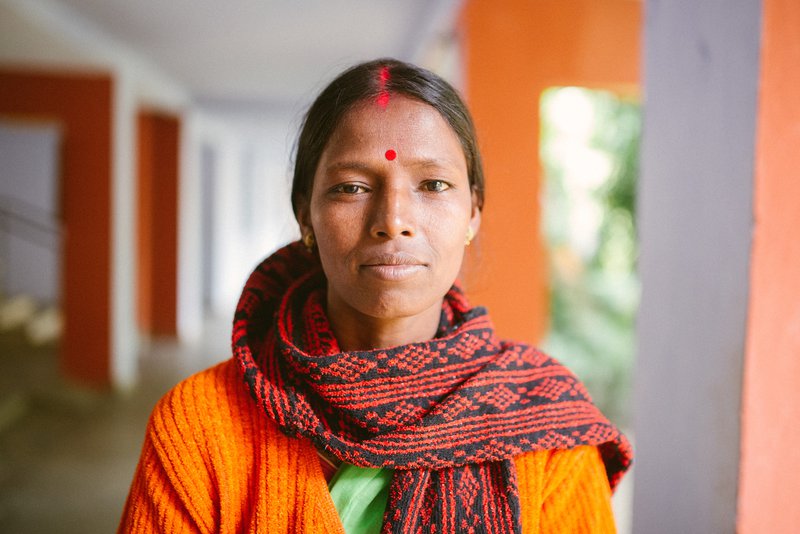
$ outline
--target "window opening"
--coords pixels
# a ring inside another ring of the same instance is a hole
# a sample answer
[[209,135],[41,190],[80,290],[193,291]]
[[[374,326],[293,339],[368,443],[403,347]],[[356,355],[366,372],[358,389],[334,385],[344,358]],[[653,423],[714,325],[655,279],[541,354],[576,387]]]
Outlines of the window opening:
[[639,103],[608,92],[575,87],[558,87],[545,90],[540,101],[542,122],[540,155],[543,167],[543,229],[548,250],[550,275],[550,327],[543,345],[546,351],[555,355],[581,378],[604,413],[622,426],[630,426],[632,416],[630,404],[635,335],[634,321],[639,299],[639,283],[636,271],[637,245],[635,223],[635,202],[641,117]]

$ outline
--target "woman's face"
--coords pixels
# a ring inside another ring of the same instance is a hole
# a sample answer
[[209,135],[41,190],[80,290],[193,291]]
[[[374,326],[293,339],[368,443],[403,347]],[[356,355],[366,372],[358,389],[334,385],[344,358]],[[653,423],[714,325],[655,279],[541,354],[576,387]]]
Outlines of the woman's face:
[[299,212],[303,233],[313,231],[322,265],[328,280],[328,305],[331,312],[353,312],[375,318],[390,319],[416,316],[437,307],[457,276],[462,263],[468,229],[477,232],[481,217],[468,181],[466,160],[457,136],[437,111],[429,105],[394,94],[386,105],[370,102],[361,103],[347,113],[327,144],[316,170],[309,204]]

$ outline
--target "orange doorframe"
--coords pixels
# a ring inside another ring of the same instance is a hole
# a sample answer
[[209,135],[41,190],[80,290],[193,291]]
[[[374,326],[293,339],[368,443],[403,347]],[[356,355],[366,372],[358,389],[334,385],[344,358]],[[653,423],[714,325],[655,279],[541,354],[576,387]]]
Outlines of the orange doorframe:
[[488,307],[501,335],[531,342],[539,341],[547,329],[548,289],[547,261],[540,231],[539,99],[543,90],[554,85],[574,85],[630,89],[639,86],[642,3],[628,0],[536,0],[509,0],[499,3],[467,0],[463,14],[463,42],[467,99],[476,123],[486,174],[486,208],[483,215],[477,273],[468,279],[468,291],[474,302]]
[[65,324],[60,350],[60,366],[65,376],[90,385],[106,387],[110,385],[111,330],[111,183],[113,82],[109,75],[41,72],[21,69],[0,68],[0,113],[21,118],[44,118],[58,122],[62,126],[61,203],[64,231],[61,283],[61,301]]
[[149,334],[171,336],[177,335],[178,229],[180,138],[180,118],[155,111],[141,111],[138,116],[137,124],[138,130],[138,238],[137,313],[140,329]]

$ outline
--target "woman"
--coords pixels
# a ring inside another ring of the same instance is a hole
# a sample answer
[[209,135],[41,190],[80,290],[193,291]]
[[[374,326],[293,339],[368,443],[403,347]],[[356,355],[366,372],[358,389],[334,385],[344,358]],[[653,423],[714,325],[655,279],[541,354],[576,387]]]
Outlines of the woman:
[[465,248],[478,232],[483,202],[483,175],[471,119],[453,87],[426,70],[394,60],[379,60],[352,67],[332,82],[309,108],[298,142],[291,200],[303,237],[263,261],[246,284],[234,318],[232,359],[180,383],[154,410],[120,528],[122,532],[588,532],[614,531],[609,492],[630,464],[630,449],[624,438],[589,401],[582,385],[564,367],[530,346],[496,339],[485,309],[470,306],[456,283]]

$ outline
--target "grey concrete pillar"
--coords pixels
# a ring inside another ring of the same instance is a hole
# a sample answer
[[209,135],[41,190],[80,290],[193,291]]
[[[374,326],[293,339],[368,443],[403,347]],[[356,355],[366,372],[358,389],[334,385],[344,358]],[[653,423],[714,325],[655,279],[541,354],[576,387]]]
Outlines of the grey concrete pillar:
[[635,415],[636,461],[633,528],[634,533],[732,533],[735,529],[736,501],[739,465],[740,403],[747,314],[750,253],[761,4],[758,0],[703,1],[691,0],[649,0],[645,3],[644,120],[638,215],[640,233],[642,298],[638,321],[638,345],[635,384]]

